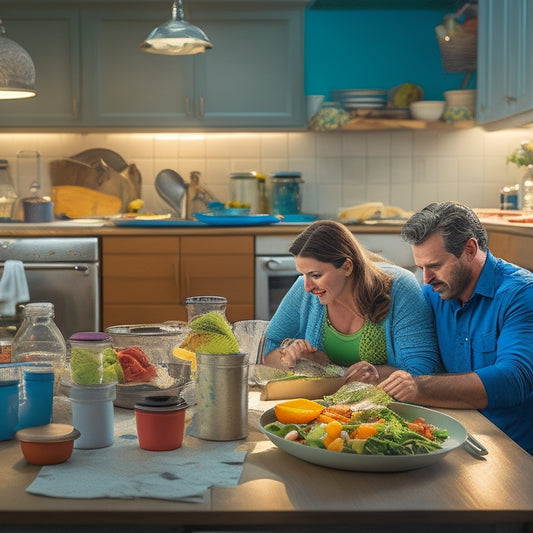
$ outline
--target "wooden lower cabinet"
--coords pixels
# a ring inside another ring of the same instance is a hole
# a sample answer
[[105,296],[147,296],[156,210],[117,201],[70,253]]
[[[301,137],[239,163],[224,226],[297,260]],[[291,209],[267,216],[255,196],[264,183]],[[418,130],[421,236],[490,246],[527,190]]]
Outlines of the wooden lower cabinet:
[[254,318],[254,236],[209,237],[179,236],[107,236],[102,238],[102,320],[104,329],[112,325],[127,324],[154,323],[187,319],[185,297],[208,295],[223,296],[228,299],[227,317],[230,322]]
[[533,236],[513,235],[508,233],[493,231],[488,231],[488,240],[489,248],[493,255],[515,264],[533,271]]

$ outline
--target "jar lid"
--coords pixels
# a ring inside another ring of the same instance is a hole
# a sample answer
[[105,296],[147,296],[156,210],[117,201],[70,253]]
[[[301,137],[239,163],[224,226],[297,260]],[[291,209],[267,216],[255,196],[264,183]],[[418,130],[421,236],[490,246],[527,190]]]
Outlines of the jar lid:
[[102,332],[79,332],[72,335],[68,340],[83,341],[94,341],[92,342],[105,341],[110,340],[110,336],[106,333]]
[[185,409],[189,406],[183,398],[176,396],[165,396],[149,396],[134,405],[134,409],[142,411],[157,412],[164,412],[181,410]]
[[257,174],[256,172],[236,172],[230,174],[230,179],[255,179]]
[[30,427],[22,429],[16,432],[15,436],[19,441],[32,442],[60,442],[79,438],[82,434],[71,425],[65,424],[52,423],[50,424]]
[[301,178],[301,172],[296,172],[286,171],[284,172],[277,172],[272,174],[273,178],[280,179],[297,178]]

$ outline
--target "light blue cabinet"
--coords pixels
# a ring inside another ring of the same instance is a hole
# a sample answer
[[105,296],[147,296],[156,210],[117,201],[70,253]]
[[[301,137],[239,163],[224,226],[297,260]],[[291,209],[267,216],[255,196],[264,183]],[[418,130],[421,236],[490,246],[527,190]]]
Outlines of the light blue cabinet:
[[91,128],[152,129],[297,129],[305,127],[304,69],[304,8],[309,0],[264,0],[221,2],[215,0],[194,2],[186,11],[186,19],[202,28],[214,44],[214,49],[196,56],[162,56],[141,52],[139,45],[154,27],[170,19],[170,2],[139,1],[126,3],[68,2],[72,9],[60,10],[67,2],[48,4],[44,2],[38,11],[24,7],[25,1],[20,2],[21,9],[4,14],[9,36],[26,48],[34,60],[37,72],[38,96],[31,101],[0,102],[0,127],[53,128],[70,126],[75,129]]
[[37,96],[28,99],[0,101],[0,127],[54,126],[59,127],[76,125],[80,123],[80,85],[81,79],[79,45],[79,11],[72,9],[49,10],[37,9],[27,10],[3,8],[0,15],[4,22],[7,37],[13,40],[25,48],[32,58],[36,69],[36,78]]
[[489,129],[525,125],[533,120],[533,64],[532,60],[533,42],[533,0],[480,0],[479,6],[477,121]]

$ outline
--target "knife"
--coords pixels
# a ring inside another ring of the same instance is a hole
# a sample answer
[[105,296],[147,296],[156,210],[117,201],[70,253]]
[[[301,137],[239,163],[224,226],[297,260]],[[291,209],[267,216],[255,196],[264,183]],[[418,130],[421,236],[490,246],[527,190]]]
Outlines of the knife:
[[467,451],[471,452],[473,455],[481,457],[488,454],[488,450],[478,441],[469,433],[467,433],[467,437],[463,445]]

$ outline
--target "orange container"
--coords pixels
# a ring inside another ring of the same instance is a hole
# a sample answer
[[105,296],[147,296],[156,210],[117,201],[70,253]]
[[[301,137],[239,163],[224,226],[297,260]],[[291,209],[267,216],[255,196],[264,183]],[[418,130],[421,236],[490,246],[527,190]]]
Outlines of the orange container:
[[149,397],[134,406],[138,439],[140,448],[151,451],[168,451],[177,449],[181,447],[183,439],[185,423],[185,413],[187,406],[186,402],[182,399],[177,397],[159,396],[155,397]]

